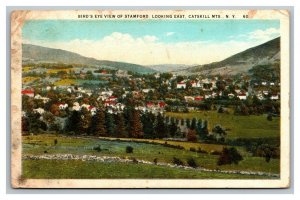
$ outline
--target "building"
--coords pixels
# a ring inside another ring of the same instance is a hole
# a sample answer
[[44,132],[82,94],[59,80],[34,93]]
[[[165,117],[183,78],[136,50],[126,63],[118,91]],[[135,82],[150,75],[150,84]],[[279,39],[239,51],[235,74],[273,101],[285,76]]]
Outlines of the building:
[[34,90],[26,89],[21,91],[22,95],[25,95],[30,97],[34,97]]

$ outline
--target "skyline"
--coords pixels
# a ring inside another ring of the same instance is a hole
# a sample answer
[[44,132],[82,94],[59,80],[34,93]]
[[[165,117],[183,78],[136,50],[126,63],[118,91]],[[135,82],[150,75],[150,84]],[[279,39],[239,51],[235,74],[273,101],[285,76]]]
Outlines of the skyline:
[[176,21],[156,20],[148,20],[112,21],[48,20],[30,20],[25,22],[22,32],[23,43],[32,44],[52,48],[62,49],[80,54],[87,57],[92,57],[101,60],[119,61],[144,65],[169,64],[185,64],[190,65],[205,64],[222,60],[230,56],[273,39],[280,36],[279,30],[280,25],[278,20],[180,20]]

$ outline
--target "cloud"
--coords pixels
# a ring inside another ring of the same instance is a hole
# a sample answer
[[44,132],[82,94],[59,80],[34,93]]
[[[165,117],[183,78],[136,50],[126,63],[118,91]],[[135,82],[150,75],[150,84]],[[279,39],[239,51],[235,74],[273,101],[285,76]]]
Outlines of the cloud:
[[175,34],[174,32],[168,32],[167,31],[166,36],[171,36]]
[[280,34],[280,30],[275,28],[267,28],[269,29],[261,30],[256,30],[248,34],[248,38],[252,40],[269,40],[279,36]]
[[23,42],[46,47],[62,49],[80,54],[87,57],[92,57],[101,60],[121,61],[145,65],[162,64],[204,64],[221,60],[241,51],[260,44],[259,41],[239,41],[231,40],[223,42],[203,41],[168,43],[163,42],[153,35],[147,35],[140,37],[135,37],[126,33],[115,32],[99,40],[82,40],[78,39],[64,42],[59,41],[55,42],[37,41],[27,41]]
[[229,39],[234,39],[234,38],[250,40],[262,42],[265,42],[280,36],[280,30],[275,28],[267,28],[269,29],[261,30],[263,29],[258,29],[249,33],[245,34],[241,34],[237,36],[235,35],[229,36]]

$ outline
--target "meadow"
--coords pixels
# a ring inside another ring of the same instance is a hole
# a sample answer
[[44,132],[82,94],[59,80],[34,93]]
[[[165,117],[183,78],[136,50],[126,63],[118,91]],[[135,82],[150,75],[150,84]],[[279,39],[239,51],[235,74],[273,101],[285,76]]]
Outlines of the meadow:
[[[184,146],[184,150],[170,147],[163,145],[166,141],[160,140],[139,140],[127,139],[121,140],[117,139],[97,138],[86,138],[65,136],[53,135],[37,135],[35,136],[23,136],[23,155],[52,155],[62,154],[83,155],[106,156],[118,157],[126,159],[134,159],[152,162],[156,161],[159,163],[172,163],[174,157],[179,158],[186,166],[188,159],[193,158],[200,167],[213,170],[233,170],[270,173],[279,174],[279,159],[272,159],[268,164],[264,158],[250,156],[243,148],[239,148],[244,158],[239,164],[217,166],[218,155],[214,155],[210,152],[219,151],[223,148],[223,145],[167,141],[168,144],[174,144]],[[84,161],[69,160],[65,161],[61,160],[23,160],[23,174],[24,178],[67,178],[65,177],[74,178],[114,178],[118,177],[123,178],[157,178],[161,177],[166,178],[250,178],[258,178],[253,175],[249,176],[236,174],[225,174],[214,172],[200,172],[193,170],[171,168],[163,166],[113,162],[107,163]],[[207,151],[207,153],[200,153],[187,150],[193,145]],[[126,146],[133,146],[133,153],[126,153]]]
[[199,112],[179,113],[167,112],[166,115],[172,117],[179,119],[190,119],[194,118],[198,119],[207,120],[208,122],[208,130],[212,130],[213,127],[218,124],[227,129],[228,129],[226,138],[230,139],[243,138],[272,138],[280,136],[280,118],[276,118],[274,117],[272,121],[268,121],[266,115],[255,115],[243,116],[223,113],[219,113],[215,111],[204,111]]

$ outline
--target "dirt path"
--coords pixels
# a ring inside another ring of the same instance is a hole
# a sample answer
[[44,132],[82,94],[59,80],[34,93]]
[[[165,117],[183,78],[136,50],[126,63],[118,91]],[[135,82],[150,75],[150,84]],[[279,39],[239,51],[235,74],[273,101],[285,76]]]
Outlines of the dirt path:
[[42,160],[40,159],[49,160],[79,160],[86,161],[107,162],[112,162],[133,163],[137,163],[153,165],[164,166],[174,168],[188,169],[197,170],[205,172],[211,172],[229,174],[253,175],[256,176],[266,176],[275,178],[279,178],[279,174],[276,174],[264,172],[243,171],[233,170],[218,170],[203,168],[202,167],[194,168],[187,166],[176,165],[167,163],[162,163],[160,162],[156,163],[148,161],[135,159],[127,159],[119,157],[105,156],[84,155],[62,154],[50,154],[46,155],[24,155],[21,157],[25,160]]

